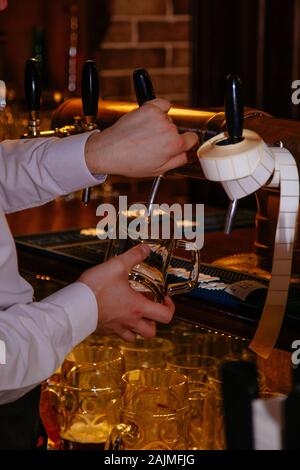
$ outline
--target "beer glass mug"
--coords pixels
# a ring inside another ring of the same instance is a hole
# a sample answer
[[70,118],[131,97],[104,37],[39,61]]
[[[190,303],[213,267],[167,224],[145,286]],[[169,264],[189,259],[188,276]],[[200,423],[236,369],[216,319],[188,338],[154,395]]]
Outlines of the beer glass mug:
[[189,448],[194,450],[199,449],[206,449],[208,438],[208,429],[204,420],[206,414],[206,419],[212,420],[211,412],[208,416],[208,409],[218,411],[218,400],[217,391],[213,384],[209,382],[209,376],[213,376],[217,377],[218,373],[219,361],[215,358],[201,355],[185,354],[176,354],[169,358],[167,364],[167,370],[172,370],[187,376],[189,384],[190,416],[189,429]]
[[168,356],[173,352],[173,344],[168,340],[160,337],[150,338],[144,338],[137,336],[135,342],[130,342],[122,341],[120,344],[120,349],[123,353],[125,364],[125,370],[127,371],[144,367],[157,368],[161,368],[165,367]]
[[171,357],[169,357],[167,364],[167,369],[172,370],[185,375],[191,380],[203,382],[204,378],[208,379],[208,377],[218,377],[219,373],[219,369],[220,361],[213,357],[201,355],[193,354],[175,354]]
[[[175,229],[173,220],[169,212],[162,209],[153,210],[149,216],[145,205],[141,204],[136,204],[130,208],[119,212],[116,225],[114,236],[110,241],[106,257],[106,259],[122,254],[131,248],[141,243],[148,244],[151,248],[151,253],[144,261],[133,267],[129,275],[129,281],[131,285],[135,290],[139,291],[152,300],[163,303],[165,296],[185,293],[197,286],[200,265],[199,252],[195,242],[180,240],[174,238]],[[185,254],[189,253],[190,263],[190,270],[187,275],[188,279],[169,283],[167,279],[169,266],[171,262],[175,249],[181,249]]]
[[189,410],[188,387],[187,378],[174,372],[160,369],[144,369],[134,370],[124,373],[122,380],[122,395],[120,423],[113,428],[105,446],[105,450],[183,450],[188,448],[188,430]]
[[206,401],[204,408],[203,427],[204,445],[204,449],[209,450],[225,450],[225,437],[224,424],[223,401],[221,391],[221,381],[213,377],[208,377],[208,384],[214,388],[214,399]]
[[192,378],[189,382],[190,419],[189,424],[189,449],[196,450],[209,450],[207,443],[209,436],[207,435],[206,420],[211,419],[210,414],[215,408],[217,411],[218,403],[218,398],[216,390],[211,383],[207,382],[194,381]]
[[173,332],[174,354],[181,354],[210,355],[208,351],[207,344],[209,340],[208,337],[209,333],[203,332],[200,328],[196,328],[194,324],[190,330],[182,330],[182,331],[175,329]]
[[111,347],[115,349],[120,349],[121,338],[115,335],[105,336],[100,335],[96,333],[92,333],[89,337],[86,338],[84,342],[89,344],[91,346],[95,346],[97,347],[102,346]]
[[60,450],[102,449],[112,427],[118,422],[121,378],[124,371],[123,356],[119,350],[103,346],[97,347],[82,343],[67,357],[62,366],[62,377],[59,396]]

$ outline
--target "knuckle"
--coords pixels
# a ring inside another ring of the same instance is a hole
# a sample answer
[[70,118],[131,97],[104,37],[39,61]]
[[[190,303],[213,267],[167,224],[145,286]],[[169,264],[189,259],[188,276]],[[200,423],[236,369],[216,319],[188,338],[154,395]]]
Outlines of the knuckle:
[[133,304],[131,308],[131,318],[132,316],[135,322],[138,319],[142,318],[143,314],[142,310],[134,303]]
[[157,130],[160,136],[163,137],[166,142],[167,142],[168,146],[172,145],[177,145],[178,134],[177,130],[176,125],[172,123],[168,120],[166,116],[161,116],[161,119],[157,121]]
[[180,136],[174,134],[170,135],[168,149],[169,147],[170,154],[175,155],[173,156],[183,153],[184,149],[184,144]]
[[158,117],[162,114],[159,108],[156,106],[150,103],[146,103],[145,106],[146,111],[147,109],[148,118],[153,119],[158,119]]
[[178,152],[182,152],[185,148],[185,141],[183,137],[179,134],[177,134],[176,144],[178,151]]
[[116,270],[116,274],[123,275],[128,273],[125,262],[122,257],[116,257],[115,260]]
[[180,134],[179,136],[176,124],[173,124],[175,123],[168,120],[168,124],[169,126],[170,132],[174,133],[177,137],[180,137]]

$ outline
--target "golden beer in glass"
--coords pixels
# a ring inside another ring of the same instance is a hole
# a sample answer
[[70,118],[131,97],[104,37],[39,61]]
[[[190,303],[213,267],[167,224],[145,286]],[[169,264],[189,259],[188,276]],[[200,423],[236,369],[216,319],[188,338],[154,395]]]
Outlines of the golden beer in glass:
[[122,393],[120,423],[113,428],[105,447],[106,450],[180,450],[187,449],[188,443],[189,403],[188,392],[188,385],[186,377],[171,371],[167,371],[160,369],[146,369],[133,370],[124,374],[122,380]]

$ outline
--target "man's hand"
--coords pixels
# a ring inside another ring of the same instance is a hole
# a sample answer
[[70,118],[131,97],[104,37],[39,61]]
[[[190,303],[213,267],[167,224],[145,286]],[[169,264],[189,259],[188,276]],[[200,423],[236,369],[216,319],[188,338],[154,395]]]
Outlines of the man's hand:
[[87,285],[94,293],[96,297],[98,305],[98,324],[97,331],[105,335],[116,334],[127,341],[134,341],[136,332],[144,337],[153,337],[156,333],[156,326],[155,322],[170,323],[174,313],[174,305],[172,301],[169,297],[165,297],[165,304],[163,305],[151,301],[141,294],[133,290],[130,285],[128,279],[128,274],[132,267],[144,260],[150,254],[150,248],[144,245],[140,245],[130,250],[124,254],[114,258],[103,264],[92,268],[86,271],[80,276],[79,281]]
[[86,143],[85,154],[88,169],[94,174],[100,174],[121,175],[131,177],[137,177],[156,176],[183,165],[187,162],[186,152],[198,143],[198,138],[195,133],[189,132],[179,135],[176,127],[167,114],[171,106],[169,102],[163,99],[156,99],[150,102],[120,118],[115,124],[100,133],[93,133]]

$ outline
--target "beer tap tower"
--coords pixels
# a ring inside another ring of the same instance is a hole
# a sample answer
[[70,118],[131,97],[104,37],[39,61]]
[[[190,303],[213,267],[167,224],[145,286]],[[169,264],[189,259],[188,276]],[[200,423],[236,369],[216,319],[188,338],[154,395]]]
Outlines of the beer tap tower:
[[26,105],[29,119],[28,132],[22,135],[21,138],[53,137],[65,137],[85,131],[81,123],[81,118],[77,116],[74,119],[74,124],[65,126],[51,130],[40,130],[40,106],[42,89],[41,86],[41,80],[38,61],[34,57],[27,60],[25,67],[25,74],[24,81]]
[[[29,114],[29,120],[28,133],[21,136],[24,138],[47,137],[65,137],[84,132],[88,132],[97,129],[96,121],[98,112],[99,90],[99,83],[97,67],[94,61],[88,60],[84,63],[82,71],[82,97],[83,119],[79,116],[74,116],[74,124],[65,126],[61,128],[56,128],[52,130],[40,131],[40,115],[41,83],[37,59],[31,58],[26,62],[25,71],[25,93],[27,109]],[[90,200],[91,188],[84,188],[82,195],[82,201],[86,207]]]
[[22,138],[51,137],[57,137],[61,138],[93,130],[97,128],[97,124],[95,123],[98,110],[99,89],[98,74],[95,62],[89,59],[84,63],[82,71],[82,99],[83,117],[76,115],[73,118],[73,124],[63,126],[48,130],[40,130],[40,104],[42,91],[38,60],[31,58],[26,62],[25,69],[25,75],[24,79],[26,103],[29,119],[28,132],[22,135]]
[[[225,99],[227,124],[227,133],[221,133],[203,143],[198,150],[197,154],[205,177],[211,181],[220,182],[231,201],[226,229],[229,233],[238,200],[254,193],[264,187],[280,188],[280,203],[276,231],[274,238],[274,245],[271,275],[263,311],[255,334],[249,347],[266,359],[269,356],[277,340],[282,325],[288,298],[289,286],[292,269],[293,247],[296,236],[299,201],[299,179],[296,161],[288,150],[282,147],[268,147],[264,141],[256,132],[246,129],[242,130],[243,112],[240,81],[234,75],[227,79]],[[241,289],[251,290],[253,286],[239,286],[239,293],[233,290],[233,295],[241,295]]]
[[26,103],[29,116],[28,135],[27,133],[26,137],[31,138],[40,137],[40,111],[41,89],[41,82],[38,63],[37,59],[31,58],[26,62],[25,69],[25,76],[24,80],[25,94]]

